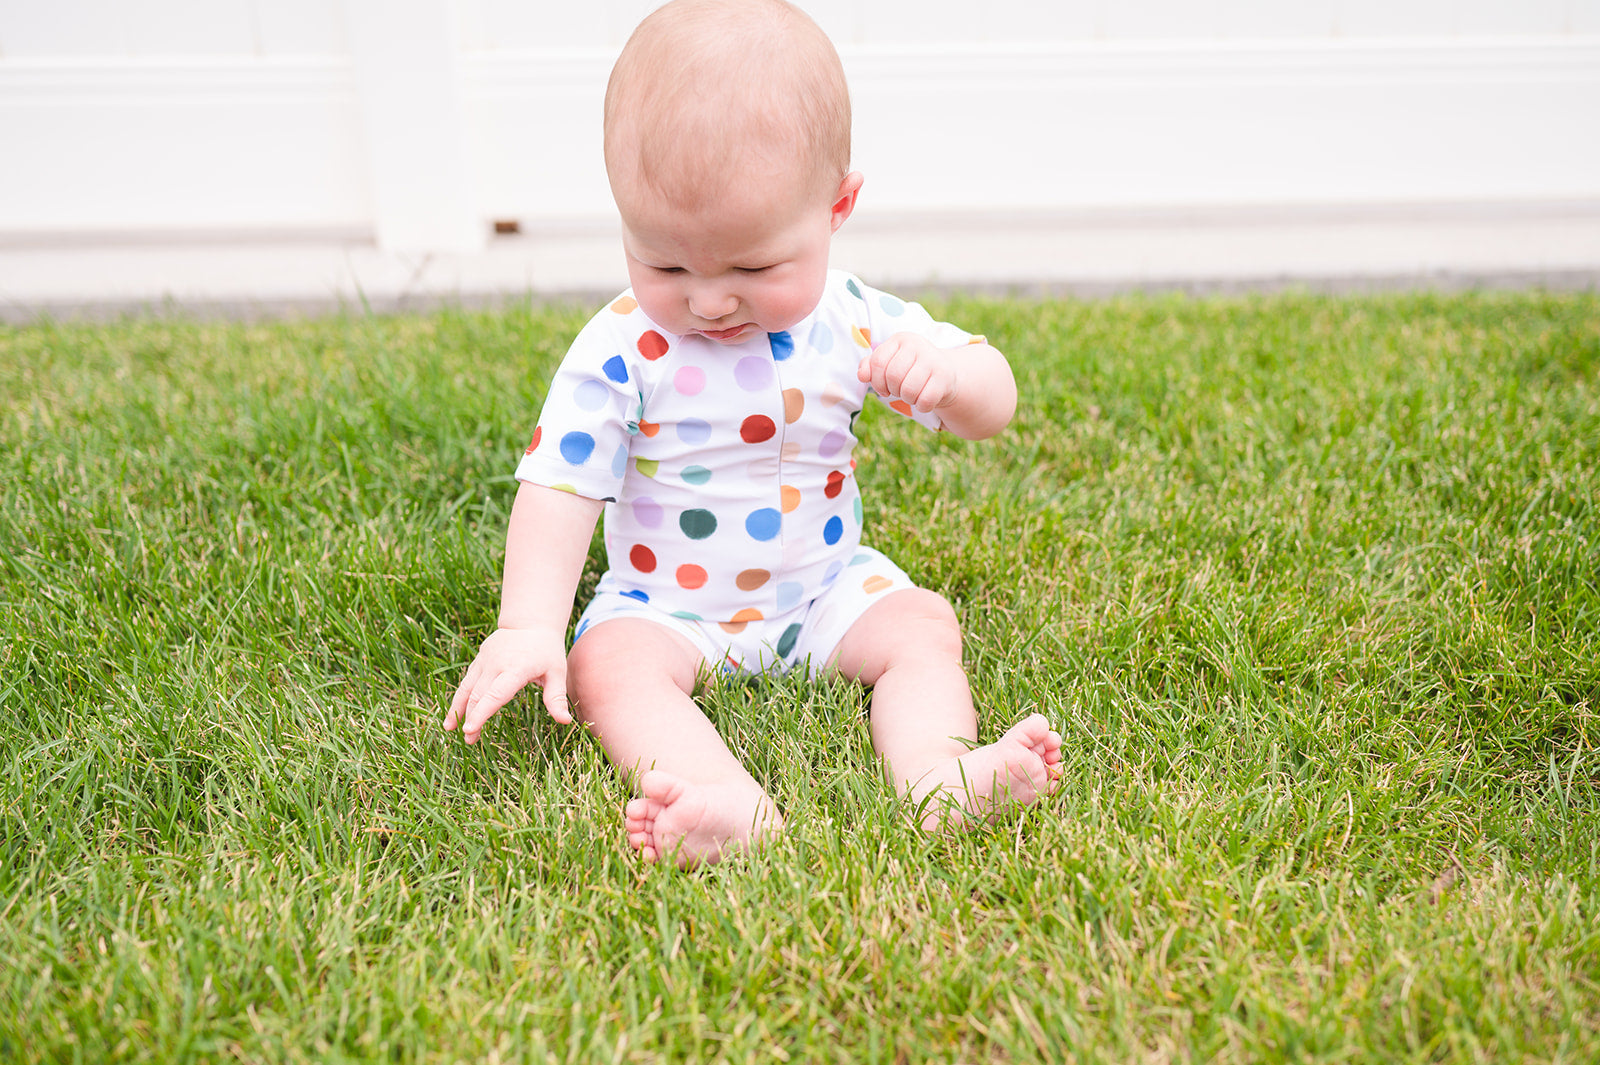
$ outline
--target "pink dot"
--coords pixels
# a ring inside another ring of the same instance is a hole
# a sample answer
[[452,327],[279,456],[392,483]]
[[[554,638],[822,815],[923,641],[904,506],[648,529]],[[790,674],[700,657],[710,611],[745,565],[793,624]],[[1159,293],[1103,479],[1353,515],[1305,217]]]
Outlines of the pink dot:
[[674,386],[681,395],[691,396],[699,394],[704,388],[706,381],[704,371],[697,367],[691,366],[684,366],[678,370],[674,376]]

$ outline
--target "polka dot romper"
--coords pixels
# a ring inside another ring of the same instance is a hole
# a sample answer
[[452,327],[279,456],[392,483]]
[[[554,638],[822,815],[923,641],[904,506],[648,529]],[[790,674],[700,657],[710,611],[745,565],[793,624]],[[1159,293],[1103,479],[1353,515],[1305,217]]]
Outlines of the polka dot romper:
[[[631,294],[622,295],[585,325],[553,379],[534,436],[516,472],[517,479],[607,502],[604,533],[610,568],[606,583],[625,595],[679,619],[736,625],[784,615],[821,594],[854,558],[860,541],[862,507],[851,460],[855,423],[870,388],[856,379],[857,364],[875,338],[913,331],[946,348],[982,340],[931,318],[922,307],[869,288],[850,275],[830,270],[823,298],[813,313],[786,333],[760,334],[732,348],[700,337],[666,334],[646,317]],[[941,427],[936,414],[920,414],[898,398],[885,398],[892,408],[932,428]]]

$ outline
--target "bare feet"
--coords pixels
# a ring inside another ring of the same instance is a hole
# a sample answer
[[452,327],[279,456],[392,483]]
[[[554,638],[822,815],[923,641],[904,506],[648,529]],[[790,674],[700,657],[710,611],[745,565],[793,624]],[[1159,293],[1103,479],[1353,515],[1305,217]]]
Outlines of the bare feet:
[[1061,737],[1042,714],[1035,713],[1010,728],[998,741],[937,764],[908,789],[923,830],[966,827],[975,820],[990,819],[1011,805],[1028,806],[1054,791],[1061,774]]
[[764,793],[742,784],[710,785],[695,784],[662,770],[649,770],[639,780],[641,795],[625,806],[625,822],[630,844],[649,862],[672,860],[682,869],[717,862],[722,856],[782,830],[782,817]]

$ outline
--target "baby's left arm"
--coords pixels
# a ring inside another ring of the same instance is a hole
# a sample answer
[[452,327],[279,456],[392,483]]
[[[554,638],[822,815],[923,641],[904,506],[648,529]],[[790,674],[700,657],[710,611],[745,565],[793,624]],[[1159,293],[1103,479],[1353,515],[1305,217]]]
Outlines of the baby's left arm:
[[858,365],[858,380],[870,384],[880,396],[897,396],[923,412],[936,411],[947,430],[967,440],[983,440],[1003,430],[1015,412],[1017,392],[1012,370],[1003,354],[985,342],[943,349],[919,334],[900,331],[872,349]]

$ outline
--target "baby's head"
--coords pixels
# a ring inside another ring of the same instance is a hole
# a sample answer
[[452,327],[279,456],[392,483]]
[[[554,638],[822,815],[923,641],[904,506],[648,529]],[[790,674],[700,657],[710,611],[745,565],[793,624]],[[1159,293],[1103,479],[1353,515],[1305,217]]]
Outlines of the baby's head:
[[852,211],[861,178],[849,171],[850,104],[842,67],[833,45],[809,17],[782,0],[674,0],[647,17],[630,38],[612,72],[605,103],[605,158],[611,185],[623,222],[630,278],[646,314],[677,333],[699,332],[726,343],[747,338],[755,327],[770,332],[785,329],[809,313],[821,296],[831,235]]

